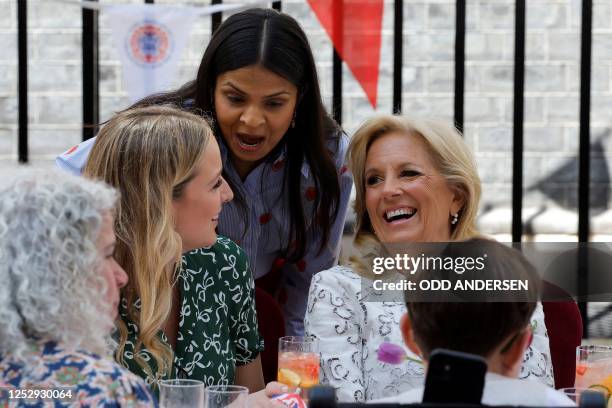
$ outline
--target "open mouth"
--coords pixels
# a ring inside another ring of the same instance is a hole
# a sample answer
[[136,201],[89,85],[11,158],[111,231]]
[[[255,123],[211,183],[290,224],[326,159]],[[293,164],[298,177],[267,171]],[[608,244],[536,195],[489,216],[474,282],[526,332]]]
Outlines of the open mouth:
[[417,210],[413,208],[403,208],[390,211],[386,211],[383,215],[384,220],[389,223],[392,223],[396,221],[405,220],[409,219],[416,214]]
[[238,142],[240,146],[248,150],[256,149],[265,141],[265,137],[251,135],[242,133],[238,133],[237,136]]

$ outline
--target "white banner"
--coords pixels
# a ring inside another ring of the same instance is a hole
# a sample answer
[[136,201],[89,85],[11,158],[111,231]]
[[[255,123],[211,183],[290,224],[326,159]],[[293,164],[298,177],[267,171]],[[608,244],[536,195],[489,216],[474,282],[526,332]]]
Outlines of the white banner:
[[78,2],[64,0],[65,3],[78,4],[84,8],[100,10],[108,14],[111,26],[113,42],[121,60],[124,86],[133,102],[151,94],[168,90],[169,85],[175,77],[182,54],[187,42],[192,25],[199,16],[222,12],[235,11],[265,5],[265,1],[255,1],[248,4],[220,4],[201,7],[193,7],[147,4],[114,5],[85,0]]
[[138,5],[122,5],[105,7],[111,25],[113,42],[119,54],[122,64],[123,79],[124,87],[128,92],[133,102],[153,93],[167,90],[170,83],[175,75],[193,23],[198,16],[195,9],[183,7],[179,8],[173,7]]

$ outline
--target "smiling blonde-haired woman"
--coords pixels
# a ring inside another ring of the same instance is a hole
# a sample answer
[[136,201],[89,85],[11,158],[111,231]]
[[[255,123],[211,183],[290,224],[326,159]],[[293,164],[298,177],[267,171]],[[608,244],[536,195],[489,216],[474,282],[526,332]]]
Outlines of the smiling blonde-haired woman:
[[258,332],[254,301],[254,282],[243,251],[233,241],[215,234],[222,205],[232,199],[233,193],[222,176],[222,164],[218,145],[206,120],[199,116],[165,106],[152,106],[128,110],[115,115],[103,126],[90,153],[84,172],[85,176],[103,180],[118,189],[121,195],[115,228],[118,239],[116,254],[118,261],[126,271],[130,279],[122,293],[119,346],[116,358],[134,372],[151,382],[164,378],[189,378],[203,381],[207,384],[235,384],[247,386],[252,392],[264,388],[259,353],[264,348]]
[[[349,266],[339,266],[316,274],[311,285],[305,321],[306,332],[320,339],[322,382],[336,387],[339,401],[361,401],[389,397],[422,385],[425,370],[415,354],[404,348],[410,359],[399,365],[390,365],[377,360],[377,350],[382,343],[389,342],[403,347],[399,319],[406,311],[405,302],[375,302],[361,284],[373,280],[372,259],[387,255],[383,245],[457,241],[477,236],[475,221],[481,190],[480,181],[472,155],[459,133],[451,126],[439,121],[386,115],[367,120],[354,134],[348,150],[349,167],[355,180],[356,196],[354,207],[356,214],[354,246],[359,255],[351,258]],[[535,328],[533,345],[526,352],[520,376],[539,379],[553,385],[552,367],[542,307],[539,303],[532,318]]]

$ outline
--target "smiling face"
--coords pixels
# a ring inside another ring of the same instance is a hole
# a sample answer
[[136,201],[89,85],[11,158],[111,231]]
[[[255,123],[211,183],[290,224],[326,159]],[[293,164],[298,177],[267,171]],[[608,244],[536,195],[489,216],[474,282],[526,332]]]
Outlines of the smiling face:
[[276,74],[258,65],[252,65],[246,67],[226,72],[217,77],[214,98],[216,117],[224,139],[231,152],[232,161],[242,179],[252,170],[273,150],[283,137],[291,124],[296,106],[298,92],[297,87],[290,82]]
[[186,185],[179,198],[173,200],[173,208],[175,216],[175,230],[182,238],[182,251],[185,252],[194,249],[212,245],[216,240],[217,236],[216,231],[220,211],[224,202],[230,201],[233,197],[233,193],[221,175],[222,165],[218,143],[211,137],[205,150],[196,168],[195,175]]
[[448,185],[445,179],[436,169],[425,141],[421,136],[396,132],[392,132],[375,140],[368,150],[364,174],[366,207],[372,227],[379,240],[384,243],[429,242],[449,241],[451,233],[450,215],[460,211],[461,203],[459,197]]
[[103,214],[101,230],[96,244],[98,255],[101,260],[100,273],[106,283],[106,290],[104,298],[104,306],[114,321],[117,315],[120,296],[120,289],[126,285],[128,280],[127,274],[114,258],[114,253],[116,241],[114,230],[114,220],[112,215],[108,212]]

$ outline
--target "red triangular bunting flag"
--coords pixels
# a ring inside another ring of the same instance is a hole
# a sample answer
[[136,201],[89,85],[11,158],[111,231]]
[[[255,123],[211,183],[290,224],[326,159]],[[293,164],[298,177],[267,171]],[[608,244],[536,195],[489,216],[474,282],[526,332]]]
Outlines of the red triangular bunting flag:
[[365,92],[372,106],[376,108],[377,100],[377,91],[380,57],[382,19],[383,11],[383,0],[307,0],[322,25],[330,37],[336,50],[347,65]]

